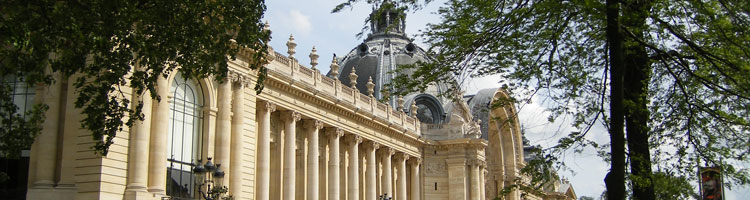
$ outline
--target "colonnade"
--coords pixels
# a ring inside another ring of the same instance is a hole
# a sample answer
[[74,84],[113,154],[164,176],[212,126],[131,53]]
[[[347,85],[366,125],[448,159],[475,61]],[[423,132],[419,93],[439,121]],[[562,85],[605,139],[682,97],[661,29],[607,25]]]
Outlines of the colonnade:
[[[303,192],[306,200],[326,199],[331,200],[376,200],[380,195],[387,194],[397,200],[420,200],[420,184],[419,167],[422,159],[403,152],[398,152],[393,148],[388,147],[375,141],[367,140],[355,133],[348,133],[341,128],[328,126],[319,120],[313,119],[306,119],[301,121],[305,128],[303,133],[297,133],[296,124],[302,117],[299,112],[291,110],[276,111],[276,105],[270,102],[260,102],[258,106],[258,129],[256,187],[255,193],[258,200],[267,200],[271,198],[271,188],[276,187],[282,188],[282,192],[279,196],[285,200],[291,200],[297,197],[296,193]],[[283,151],[278,153],[283,164],[282,180],[278,186],[272,186],[271,176],[272,150],[271,144],[272,136],[271,117],[273,112],[278,112],[284,128],[283,145]],[[295,155],[297,134],[304,134],[308,145],[306,157],[307,163],[303,169],[297,169]],[[298,170],[306,170],[306,177],[302,178],[295,177]],[[321,165],[321,160],[325,161],[327,156],[327,165]],[[360,167],[360,159],[364,159],[364,166]],[[307,184],[295,184],[302,179]],[[394,167],[397,174],[392,174]],[[296,188],[301,185],[306,188]],[[323,144],[326,148],[320,148]],[[392,188],[395,182],[396,188]],[[365,176],[360,178],[361,173]],[[343,153],[349,156],[344,157]],[[361,155],[360,150],[364,151]]]

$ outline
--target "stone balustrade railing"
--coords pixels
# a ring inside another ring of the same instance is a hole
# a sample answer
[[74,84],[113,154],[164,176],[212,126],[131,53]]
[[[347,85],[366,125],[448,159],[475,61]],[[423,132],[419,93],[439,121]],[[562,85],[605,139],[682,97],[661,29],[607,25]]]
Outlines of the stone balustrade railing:
[[287,57],[277,52],[273,52],[274,59],[271,64],[267,65],[269,75],[277,76],[281,80],[285,80],[306,90],[310,91],[316,95],[329,100],[343,107],[351,109],[355,112],[369,117],[376,121],[385,124],[402,131],[407,134],[411,134],[416,136],[420,135],[421,130],[419,121],[403,112],[398,110],[392,109],[389,105],[382,103],[371,97],[336,80],[327,77],[323,75],[316,69],[311,69],[300,64],[295,60]]

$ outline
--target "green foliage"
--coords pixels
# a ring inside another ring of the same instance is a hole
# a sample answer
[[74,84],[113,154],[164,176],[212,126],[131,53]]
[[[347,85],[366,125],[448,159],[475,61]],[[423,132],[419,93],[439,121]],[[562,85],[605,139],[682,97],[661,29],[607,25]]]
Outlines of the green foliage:
[[656,172],[652,175],[654,186],[656,199],[700,199],[700,195],[696,191],[690,183],[690,179],[684,176],[680,176],[676,175],[666,172]]
[[[266,74],[261,61],[266,55],[270,32],[263,29],[263,24],[260,20],[265,10],[264,0],[194,1],[138,1],[122,0],[106,1],[96,0],[74,1],[34,0],[8,0],[0,4],[0,60],[2,76],[11,75],[22,77],[31,85],[52,83],[50,72],[59,72],[72,83],[78,97],[74,100],[76,108],[81,108],[85,118],[81,121],[82,127],[91,131],[97,152],[105,155],[115,136],[125,126],[130,126],[137,120],[142,120],[141,101],[133,108],[121,86],[131,86],[136,94],[149,90],[155,99],[162,99],[155,92],[156,80],[160,77],[165,77],[179,69],[186,77],[200,78],[214,77],[221,81],[227,74],[227,61],[234,59],[240,49],[248,48],[255,52],[249,67],[258,70],[260,83]],[[28,132],[20,132],[12,134],[37,134],[38,128]],[[4,105],[0,112],[11,113],[12,109]],[[7,93],[2,93],[3,104],[8,97]],[[259,92],[263,87],[259,82],[255,89]]]
[[[647,91],[625,94],[630,100],[623,102],[628,113],[646,113],[646,121],[635,121],[642,130],[646,130],[653,165],[674,170],[672,177],[691,177],[699,165],[721,166],[728,179],[737,184],[750,184],[749,170],[730,164],[734,162],[747,162],[750,148],[750,96],[750,35],[750,1],[679,1],[655,0],[642,7],[634,7],[641,1],[623,0],[621,16],[625,55],[640,55],[628,46],[646,49],[646,80],[625,80],[626,87],[633,87],[634,81],[645,84]],[[433,62],[402,66],[400,70],[408,70],[414,73],[395,78],[391,85],[394,91],[406,92],[423,90],[430,83],[454,83],[454,90],[468,78],[490,75],[501,75],[500,83],[514,96],[516,103],[527,102],[536,94],[548,99],[547,103],[552,114],[551,120],[564,115],[573,115],[572,125],[580,130],[560,139],[559,144],[544,152],[559,155],[565,149],[592,146],[608,161],[612,155],[602,150],[610,144],[597,144],[584,138],[595,123],[600,123],[609,128],[610,117],[607,113],[609,102],[609,55],[605,30],[606,25],[604,0],[553,1],[549,0],[449,0],[438,12],[443,17],[441,22],[429,25],[422,35],[430,46],[428,54],[433,58]],[[649,180],[633,176],[638,183],[651,184]],[[626,63],[642,57],[625,57]],[[653,180],[653,185],[657,188],[660,180]],[[414,7],[423,2],[405,4]]]

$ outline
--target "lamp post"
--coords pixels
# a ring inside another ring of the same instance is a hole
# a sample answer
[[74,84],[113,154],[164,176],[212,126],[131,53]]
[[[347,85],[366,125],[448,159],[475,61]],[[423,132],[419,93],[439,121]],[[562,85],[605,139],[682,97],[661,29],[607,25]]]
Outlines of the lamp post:
[[[222,195],[228,191],[227,187],[223,185],[224,171],[220,169],[220,164],[215,164],[211,162],[212,157],[209,157],[207,162],[203,165],[200,159],[197,165],[193,168],[193,172],[196,178],[196,184],[198,184],[198,192],[203,199],[208,200],[217,200],[222,199]],[[205,185],[207,191],[203,192],[203,186]]]

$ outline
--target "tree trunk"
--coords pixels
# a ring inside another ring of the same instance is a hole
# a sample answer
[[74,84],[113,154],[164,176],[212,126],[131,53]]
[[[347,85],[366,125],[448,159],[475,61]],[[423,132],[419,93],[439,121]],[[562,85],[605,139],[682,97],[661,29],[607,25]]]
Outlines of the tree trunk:
[[650,157],[649,140],[649,130],[648,123],[649,119],[648,100],[648,84],[650,80],[651,64],[648,57],[645,46],[637,42],[636,39],[644,41],[644,32],[646,29],[646,21],[652,2],[641,0],[627,1],[623,6],[623,14],[622,25],[628,29],[635,38],[629,36],[624,45],[624,64],[629,67],[625,70],[625,80],[629,81],[624,86],[624,94],[627,141],[630,161],[631,185],[633,189],[633,197],[637,200],[651,200],[655,198],[652,180],[652,173]]
[[607,190],[607,199],[612,200],[625,200],[625,146],[623,125],[624,121],[623,90],[623,72],[625,67],[623,60],[623,38],[620,32],[619,23],[619,15],[620,11],[619,4],[619,0],[606,0],[606,21],[607,19],[606,33],[608,44],[610,60],[610,86],[611,91],[610,98],[610,135],[611,153],[611,169],[605,178],[605,182]]

